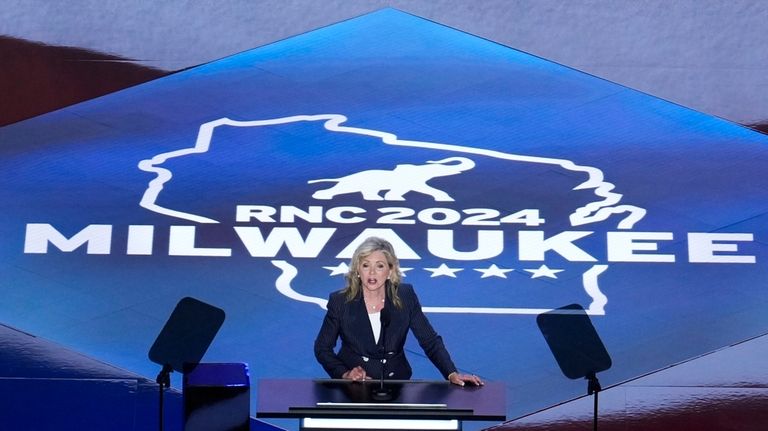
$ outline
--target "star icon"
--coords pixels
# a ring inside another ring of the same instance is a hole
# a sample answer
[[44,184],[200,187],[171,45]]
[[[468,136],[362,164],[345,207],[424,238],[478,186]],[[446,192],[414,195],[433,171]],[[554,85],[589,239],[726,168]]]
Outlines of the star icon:
[[400,267],[400,272],[404,278],[405,276],[406,278],[406,272],[411,270],[414,268],[410,268]]
[[544,264],[537,269],[524,269],[531,274],[531,279],[542,277],[546,277],[550,278],[557,279],[556,274],[565,270],[560,269],[551,269],[549,268]]
[[491,266],[486,269],[479,269],[477,268],[473,270],[483,273],[482,274],[481,278],[494,277],[507,278],[505,274],[514,270],[515,269],[505,269],[499,268],[496,264],[492,264]]
[[423,268],[426,270],[432,272],[431,278],[442,276],[447,276],[451,277],[456,278],[455,273],[464,270],[460,268],[450,268],[444,263],[439,266],[440,267],[434,268]]
[[349,270],[348,266],[344,261],[337,266],[336,267],[328,266],[324,266],[323,268],[328,270],[332,272],[328,276],[342,275],[346,274]]

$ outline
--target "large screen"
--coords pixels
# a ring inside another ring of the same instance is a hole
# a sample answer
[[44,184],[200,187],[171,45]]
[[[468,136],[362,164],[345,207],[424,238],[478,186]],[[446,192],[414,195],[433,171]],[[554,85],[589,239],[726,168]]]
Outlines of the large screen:
[[[768,137],[747,129],[501,45],[390,8],[223,59],[0,129],[0,168],[3,174],[0,252],[0,321],[149,377],[158,371],[146,354],[178,300],[190,296],[225,310],[227,318],[204,358],[206,362],[247,362],[253,379],[326,377],[312,352],[329,294],[343,287],[353,249],[368,236],[381,236],[393,243],[405,275],[461,371],[506,384],[509,419],[585,394],[586,383],[563,375],[536,323],[538,314],[575,303],[584,308],[611,357],[612,367],[599,375],[603,388],[767,332],[766,245],[768,238]],[[441,378],[413,339],[405,346],[417,379]]]

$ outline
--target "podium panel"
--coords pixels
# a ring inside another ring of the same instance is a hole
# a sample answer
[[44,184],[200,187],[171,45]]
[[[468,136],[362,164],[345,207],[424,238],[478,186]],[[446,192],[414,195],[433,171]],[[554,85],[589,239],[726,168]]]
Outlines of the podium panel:
[[461,430],[461,422],[455,419],[447,420],[411,419],[365,419],[321,418],[302,418],[300,430],[304,431],[317,430],[328,430],[345,431],[368,430],[376,431],[407,430],[446,431],[454,431]]
[[385,381],[383,385],[392,395],[390,400],[385,402],[377,401],[375,393],[381,389],[381,383],[375,380],[362,382],[333,379],[303,380],[297,379],[263,379],[258,382],[257,418],[299,418],[303,430],[335,429],[340,430],[460,430],[462,421],[506,421],[505,389],[503,383],[489,382],[482,386],[455,386],[446,381],[392,380]]

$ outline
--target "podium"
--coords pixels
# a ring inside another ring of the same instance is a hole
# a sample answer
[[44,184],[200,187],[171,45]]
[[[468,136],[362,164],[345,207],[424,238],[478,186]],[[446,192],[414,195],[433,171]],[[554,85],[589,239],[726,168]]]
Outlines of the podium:
[[488,382],[483,386],[457,386],[445,381],[396,380],[385,380],[383,385],[392,391],[393,399],[387,402],[376,402],[371,394],[380,387],[380,380],[371,380],[363,382],[335,379],[304,380],[300,379],[263,379],[258,381],[257,418],[294,418],[300,420],[302,430],[445,430],[460,430],[463,421],[506,421],[506,400],[504,384],[497,382]]

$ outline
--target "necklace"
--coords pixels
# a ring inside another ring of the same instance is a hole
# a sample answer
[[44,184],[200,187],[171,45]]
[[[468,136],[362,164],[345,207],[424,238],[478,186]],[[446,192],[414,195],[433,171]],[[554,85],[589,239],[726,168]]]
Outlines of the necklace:
[[[378,307],[379,308],[381,307],[376,303],[372,304],[368,304],[367,300],[366,303],[371,309],[375,311]],[[383,304],[385,301],[385,299],[383,297],[380,302]]]

